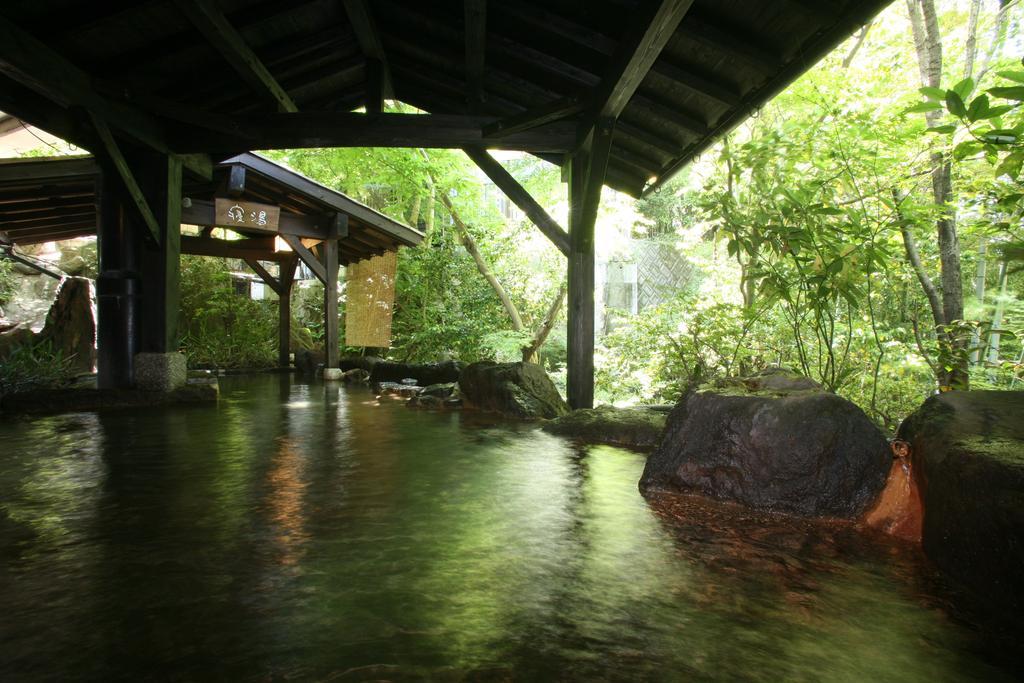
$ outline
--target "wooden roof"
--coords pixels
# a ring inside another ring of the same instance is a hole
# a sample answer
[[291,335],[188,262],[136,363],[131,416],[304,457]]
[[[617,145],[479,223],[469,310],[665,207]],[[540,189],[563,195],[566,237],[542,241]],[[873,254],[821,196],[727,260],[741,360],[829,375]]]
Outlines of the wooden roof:
[[[887,4],[890,0],[647,0],[546,0],[487,2],[481,0],[173,0],[82,2],[75,0],[7,0],[0,9],[0,108],[70,140],[82,131],[74,107],[87,107],[143,140],[156,139],[173,151],[226,155],[252,149],[327,146],[485,147],[527,150],[557,163],[578,146],[581,127],[621,92],[606,184],[635,196],[651,190],[769,99]],[[616,89],[635,68],[660,20],[672,28],[634,88]],[[375,112],[383,95],[403,101],[433,116],[347,113],[363,105]]]
[[[238,199],[277,205],[282,208],[280,232],[313,239],[326,237],[334,214],[348,215],[348,234],[340,243],[341,262],[350,263],[406,245],[413,246],[423,241],[421,233],[366,206],[342,193],[323,186],[292,170],[256,154],[245,153],[217,163],[209,180],[187,179],[182,194],[189,200],[182,213],[182,223],[212,224],[214,198],[226,195],[227,180],[232,168],[245,168],[245,188]],[[16,243],[34,243],[95,234],[97,217],[96,182],[101,169],[92,157],[54,157],[0,160],[0,240]],[[251,237],[264,237],[266,232],[237,229],[241,234]]]

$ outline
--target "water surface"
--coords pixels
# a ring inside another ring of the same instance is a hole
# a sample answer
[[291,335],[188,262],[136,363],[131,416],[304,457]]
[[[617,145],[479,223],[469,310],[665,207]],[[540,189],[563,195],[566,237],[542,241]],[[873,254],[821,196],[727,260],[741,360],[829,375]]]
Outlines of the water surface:
[[636,492],[644,455],[610,447],[582,448],[528,426],[472,415],[421,413],[362,391],[268,375],[223,379],[220,405],[78,414],[0,422],[0,680],[622,680],[989,681],[1010,678],[1005,651],[949,612],[943,587],[913,549],[846,528],[834,529],[678,499],[647,502]]

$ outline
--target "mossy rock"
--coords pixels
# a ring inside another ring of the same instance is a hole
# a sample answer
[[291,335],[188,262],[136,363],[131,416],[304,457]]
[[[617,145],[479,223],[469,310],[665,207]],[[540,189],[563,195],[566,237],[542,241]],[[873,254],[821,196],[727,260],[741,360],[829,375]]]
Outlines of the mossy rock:
[[656,447],[666,426],[667,414],[663,411],[645,407],[617,408],[610,406],[602,406],[597,408],[577,410],[546,423],[542,429],[551,433],[569,437],[587,443],[596,443],[618,445],[647,449]]
[[931,397],[900,426],[899,437],[910,443],[914,475],[920,490],[924,509],[922,540],[926,554],[975,599],[978,606],[997,616],[1015,617],[1024,606],[1024,419],[1024,392],[994,391],[949,392]]

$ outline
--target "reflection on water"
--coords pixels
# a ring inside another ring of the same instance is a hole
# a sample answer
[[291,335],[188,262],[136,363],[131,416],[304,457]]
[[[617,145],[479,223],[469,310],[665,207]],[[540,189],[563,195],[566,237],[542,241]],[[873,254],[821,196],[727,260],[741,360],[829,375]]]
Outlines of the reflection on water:
[[1008,679],[1011,665],[987,652],[990,643],[949,616],[932,575],[910,548],[844,527],[830,528],[687,499],[643,500],[636,491],[644,457],[609,447],[581,449],[528,425],[503,424],[490,417],[415,412],[389,400],[379,406],[364,393],[273,376],[223,379],[221,404],[130,412],[88,413],[0,424],[0,678],[5,680],[90,678],[412,680],[838,680],[933,681]]

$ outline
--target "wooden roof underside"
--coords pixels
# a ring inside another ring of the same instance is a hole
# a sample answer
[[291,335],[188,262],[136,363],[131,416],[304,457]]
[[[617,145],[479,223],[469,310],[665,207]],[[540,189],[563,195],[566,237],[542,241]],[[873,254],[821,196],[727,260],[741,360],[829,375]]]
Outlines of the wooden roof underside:
[[[300,229],[301,236],[315,239],[328,233],[334,213],[348,215],[348,234],[340,240],[340,259],[344,265],[406,246],[414,246],[422,240],[421,233],[391,219],[345,195],[318,184],[293,171],[255,154],[246,153],[217,164],[209,180],[187,179],[182,195],[195,202],[212,202],[217,196],[223,196],[230,168],[239,166],[246,169],[245,191],[239,199],[277,205]],[[21,244],[69,239],[96,233],[98,209],[96,191],[100,168],[92,157],[0,160],[0,240]],[[231,228],[248,238],[264,238],[268,233]]]
[[[470,144],[528,151],[558,163],[573,147],[615,65],[631,52],[638,29],[660,3],[629,0],[535,0],[528,2],[469,0],[161,0],[82,3],[77,0],[8,0],[0,11],[0,75],[0,108],[65,137],[77,129],[71,106],[104,107],[118,116],[114,124],[145,118],[174,151],[227,155],[251,149],[326,146],[384,146],[463,147]],[[658,185],[793,80],[885,6],[889,0],[695,0],[617,117],[606,184],[636,197]],[[344,114],[380,98],[383,93],[437,116],[417,120]],[[95,93],[77,97],[62,84],[38,84],[65,63],[82,72]],[[58,68],[29,56],[23,34],[37,39],[58,57]],[[509,134],[500,132],[498,123],[515,124],[517,114],[542,124]]]

